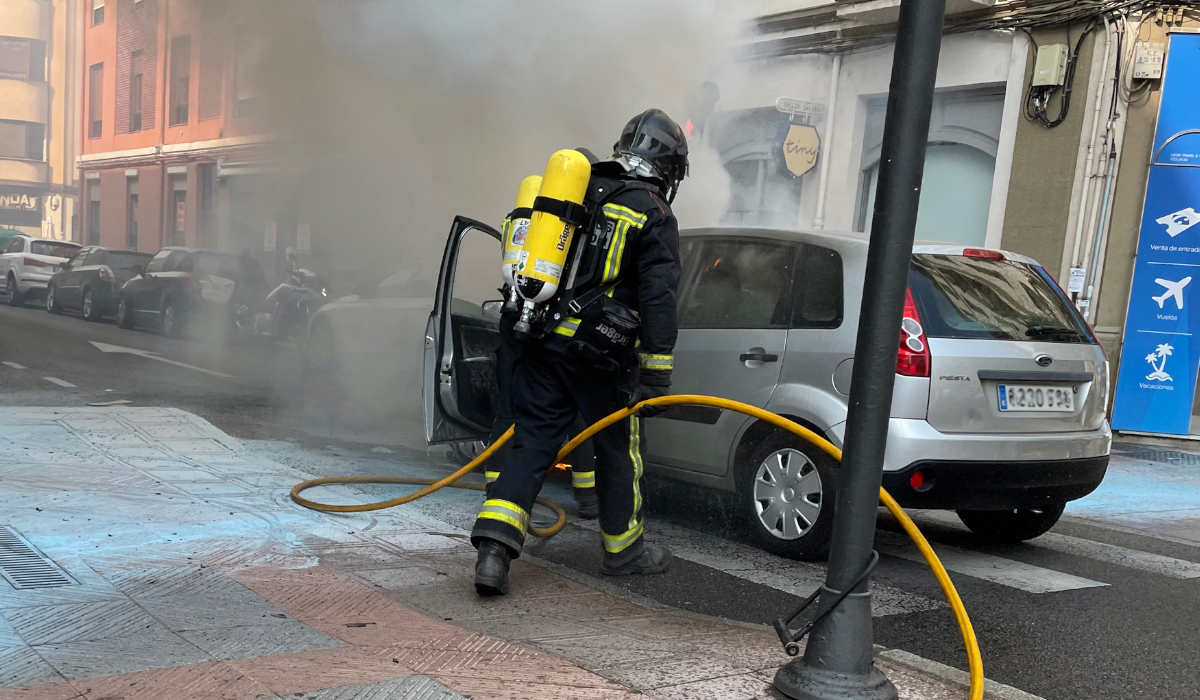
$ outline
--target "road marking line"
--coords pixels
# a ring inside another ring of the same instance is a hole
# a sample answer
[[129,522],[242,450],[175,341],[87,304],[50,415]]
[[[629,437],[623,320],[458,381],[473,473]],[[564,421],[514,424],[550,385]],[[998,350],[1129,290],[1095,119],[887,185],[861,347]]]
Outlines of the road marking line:
[[[710,568],[746,581],[771,588],[804,599],[825,582],[825,564],[800,562],[775,555],[753,546],[729,540],[676,524],[655,520],[651,524],[653,541],[668,547],[674,556]],[[943,601],[877,582],[872,584],[873,616],[878,617],[933,610],[946,607]],[[583,521],[575,523],[580,527],[599,532],[597,521]]]
[[234,379],[232,375],[172,360],[162,356],[157,353],[136,348],[132,348],[93,341],[89,341],[96,349],[106,353],[121,353],[139,356],[175,366],[200,372],[225,379]]
[[1047,533],[1027,543],[1031,545],[1069,554],[1074,554],[1088,557],[1124,567],[1136,569],[1178,579],[1189,579],[1200,578],[1200,564],[1184,560],[1081,538],[1053,533]]
[[[1108,584],[1013,560],[938,543],[935,550],[944,567],[951,571],[1033,593],[1045,593],[1108,586]],[[913,548],[905,535],[893,532],[877,531],[876,543],[880,553],[924,564],[924,560],[920,553]]]
[[2,364],[16,370],[24,370],[28,368],[16,362],[4,361],[0,364]]
[[[1200,563],[1106,543],[1095,540],[1049,532],[1025,543],[1032,547],[1039,547],[1062,553],[1079,555],[1108,563],[1184,580],[1200,578]],[[952,514],[926,510],[918,517],[952,527],[961,527],[960,521]],[[1129,531],[1144,536],[1160,537],[1143,531]],[[1179,543],[1195,546],[1195,542],[1183,541]]]
[[58,386],[65,388],[77,388],[75,384],[69,382],[56,377],[48,376],[44,376],[42,379]]

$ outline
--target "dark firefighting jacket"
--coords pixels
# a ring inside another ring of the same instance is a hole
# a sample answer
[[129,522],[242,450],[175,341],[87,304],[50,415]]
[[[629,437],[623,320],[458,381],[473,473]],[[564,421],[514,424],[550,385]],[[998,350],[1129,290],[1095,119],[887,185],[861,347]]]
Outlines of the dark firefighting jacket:
[[[588,196],[598,198],[589,233],[580,255],[579,274],[571,292],[577,298],[598,287],[605,288],[608,295],[637,312],[640,317],[639,341],[636,349],[641,382],[669,384],[677,332],[677,287],[680,275],[678,229],[676,218],[657,188],[640,183],[623,188],[620,180],[593,177]],[[569,315],[552,328],[551,339],[570,339],[581,321]],[[616,196],[596,196],[596,188],[609,186]]]

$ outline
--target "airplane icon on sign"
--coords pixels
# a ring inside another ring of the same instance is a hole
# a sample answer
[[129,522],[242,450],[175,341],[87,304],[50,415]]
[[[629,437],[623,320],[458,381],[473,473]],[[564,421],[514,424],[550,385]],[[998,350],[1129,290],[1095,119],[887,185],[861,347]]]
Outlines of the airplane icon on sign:
[[1183,289],[1192,281],[1192,277],[1188,276],[1178,281],[1173,281],[1161,278],[1158,278],[1154,281],[1165,289],[1164,293],[1160,296],[1151,297],[1162,309],[1167,298],[1172,298],[1179,310],[1183,310]]

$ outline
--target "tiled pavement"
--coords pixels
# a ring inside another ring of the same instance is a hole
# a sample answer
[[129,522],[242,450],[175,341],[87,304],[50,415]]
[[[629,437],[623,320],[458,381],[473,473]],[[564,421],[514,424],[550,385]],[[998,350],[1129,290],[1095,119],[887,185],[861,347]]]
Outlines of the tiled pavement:
[[[0,524],[16,528],[77,581],[61,588],[14,590],[0,581],[0,698],[243,698],[295,696],[333,700],[344,698],[711,698],[772,697],[769,680],[784,658],[770,630],[684,614],[661,606],[617,597],[584,576],[570,575],[523,559],[514,563],[512,592],[502,599],[479,600],[471,587],[473,552],[458,528],[412,508],[345,517],[308,512],[288,502],[285,486],[312,476],[293,459],[269,459],[191,414],[172,409],[94,408],[86,409],[0,409]],[[880,665],[907,698],[962,697],[962,689],[881,658]],[[363,500],[362,493],[328,488],[323,497]]]

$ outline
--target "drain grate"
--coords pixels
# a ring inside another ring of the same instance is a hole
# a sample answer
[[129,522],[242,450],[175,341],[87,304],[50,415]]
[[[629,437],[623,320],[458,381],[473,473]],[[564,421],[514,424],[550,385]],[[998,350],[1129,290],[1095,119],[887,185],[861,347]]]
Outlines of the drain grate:
[[74,583],[68,574],[38,550],[16,531],[6,526],[0,526],[0,575],[16,589],[26,589],[45,588],[69,585]]

